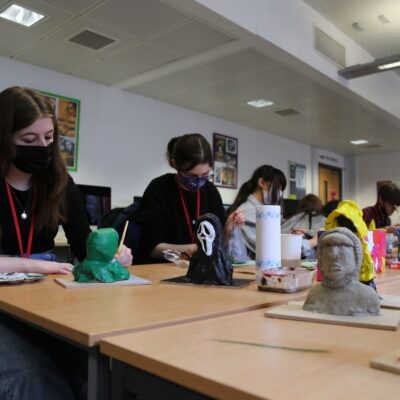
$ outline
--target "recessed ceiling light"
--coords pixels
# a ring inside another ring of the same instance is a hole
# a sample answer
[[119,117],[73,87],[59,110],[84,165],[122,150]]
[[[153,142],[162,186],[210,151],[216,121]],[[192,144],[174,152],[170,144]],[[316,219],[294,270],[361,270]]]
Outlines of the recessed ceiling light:
[[370,143],[368,142],[370,141],[361,139],[359,140],[353,140],[349,142],[353,144],[355,145],[358,145]]
[[30,27],[44,18],[45,18],[45,15],[41,14],[29,9],[16,4],[12,4],[0,13],[0,17],[27,27]]
[[274,104],[272,101],[265,99],[257,99],[259,100],[248,101],[247,104],[254,107],[259,108],[260,108],[273,105]]

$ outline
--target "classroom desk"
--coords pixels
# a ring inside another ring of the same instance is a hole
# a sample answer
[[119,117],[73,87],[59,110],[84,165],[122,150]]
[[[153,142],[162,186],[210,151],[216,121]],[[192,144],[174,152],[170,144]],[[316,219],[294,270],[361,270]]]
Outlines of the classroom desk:
[[[215,398],[225,400],[255,400],[265,399],[282,400],[286,399],[307,400],[353,399],[372,400],[383,399],[390,400],[399,399],[399,375],[369,368],[370,359],[400,347],[399,332],[264,318],[264,309],[255,311],[144,332],[134,333],[105,339],[100,343],[101,351],[112,358],[112,400],[130,398],[128,394],[139,395],[147,399],[189,400]],[[326,350],[326,353],[307,352],[303,349]],[[249,342],[254,345],[222,342],[229,341]],[[254,344],[262,344],[270,347],[258,347]],[[283,347],[299,350],[290,351]]]
[[[108,359],[99,353],[98,344],[101,339],[110,336],[136,331],[146,330],[191,321],[209,318],[251,310],[285,302],[289,300],[305,298],[306,292],[287,294],[259,292],[255,284],[239,289],[233,289],[160,284],[159,280],[186,274],[186,269],[176,267],[171,264],[156,264],[152,265],[131,267],[130,271],[136,275],[153,281],[153,285],[141,286],[124,286],[104,288],[66,289],[54,282],[54,276],[48,276],[44,281],[35,283],[0,287],[0,311],[20,320],[60,339],[81,347],[88,353],[89,399],[97,399],[107,392],[107,387],[109,368]],[[251,278],[251,275],[236,274],[242,278]]]

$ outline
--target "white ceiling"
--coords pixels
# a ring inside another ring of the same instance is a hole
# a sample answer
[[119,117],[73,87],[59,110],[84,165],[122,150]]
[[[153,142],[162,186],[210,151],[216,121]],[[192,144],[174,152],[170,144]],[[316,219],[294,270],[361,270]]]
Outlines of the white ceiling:
[[[360,104],[334,92],[301,74],[278,63],[268,55],[254,49],[249,41],[223,30],[172,6],[165,0],[22,0],[17,2],[49,16],[32,28],[24,28],[5,20],[0,19],[0,36],[11,40],[0,39],[0,55],[115,87],[215,116],[307,144],[314,145],[344,154],[368,153],[400,150],[400,142],[395,140],[399,131],[400,121],[386,120],[385,113],[373,112]],[[376,56],[383,56],[383,36],[377,33],[382,27],[375,21],[377,15],[385,14],[397,28],[390,29],[390,33],[397,36],[389,46],[394,47],[390,52],[399,52],[400,44],[396,30],[400,28],[399,10],[396,15],[391,8],[398,0],[303,0],[361,43],[368,42],[370,52]],[[72,36],[86,28],[114,39],[114,43],[101,50],[95,51],[67,41]],[[276,103],[271,108],[255,109],[247,105],[246,101],[265,97]],[[349,139],[368,139],[379,148],[355,147],[349,143]],[[355,14],[359,23],[367,28],[362,34],[367,33],[368,37],[357,39],[360,33],[351,28]],[[274,112],[289,108],[296,110],[299,114],[283,117]],[[9,4],[9,0],[0,0],[0,9]]]

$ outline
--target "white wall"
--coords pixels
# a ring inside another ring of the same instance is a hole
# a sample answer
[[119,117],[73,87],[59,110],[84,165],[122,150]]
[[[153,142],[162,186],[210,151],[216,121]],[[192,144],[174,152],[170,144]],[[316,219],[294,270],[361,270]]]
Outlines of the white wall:
[[[249,178],[253,170],[261,164],[271,164],[288,174],[288,160],[307,165],[307,192],[312,190],[311,147],[216,118],[108,87],[5,58],[0,58],[0,89],[15,85],[30,87],[74,98],[81,99],[81,112],[79,146],[78,171],[71,174],[77,183],[111,186],[113,193],[113,206],[130,204],[133,195],[141,195],[151,179],[170,170],[165,159],[166,145],[171,137],[190,132],[200,132],[211,141],[213,132],[229,135],[239,138],[239,185]],[[221,194],[225,203],[231,203],[236,195],[236,190],[222,189]]]
[[400,173],[399,166],[400,152],[395,152],[393,153],[387,153],[371,155],[361,155],[356,157],[356,199],[363,207],[374,204],[376,201],[376,181],[390,180],[400,185]]

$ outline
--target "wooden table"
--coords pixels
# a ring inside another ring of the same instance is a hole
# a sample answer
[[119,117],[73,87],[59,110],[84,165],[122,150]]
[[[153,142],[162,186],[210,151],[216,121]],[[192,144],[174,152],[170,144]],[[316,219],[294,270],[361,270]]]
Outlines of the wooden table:
[[[135,331],[139,331],[246,311],[281,303],[294,299],[300,299],[307,295],[305,291],[294,294],[286,294],[259,292],[255,284],[241,289],[230,289],[211,287],[202,287],[160,284],[159,280],[186,274],[186,270],[169,264],[157,264],[145,266],[135,266],[130,269],[133,274],[153,281],[153,285],[143,286],[125,286],[102,288],[66,289],[54,282],[54,276],[47,277],[44,281],[30,284],[0,287],[0,311],[70,343],[81,346],[88,354],[89,399],[95,399],[108,390],[98,384],[106,384],[109,370],[108,359],[99,353],[98,346],[100,339],[110,336]],[[235,274],[236,277],[251,278],[251,275]]]
[[[126,398],[128,392],[138,394],[148,399],[196,399],[213,398],[230,400],[283,399],[307,400],[352,399],[372,400],[383,399],[399,399],[400,379],[399,375],[369,368],[369,360],[400,346],[399,332],[272,319],[264,317],[263,310],[255,311],[177,326],[108,338],[101,342],[101,351],[113,358],[112,398],[116,400]],[[326,353],[308,352],[303,349],[322,350]],[[231,343],[223,341],[247,342],[254,344]],[[256,343],[271,347],[257,347]],[[287,350],[288,347],[299,351]]]

